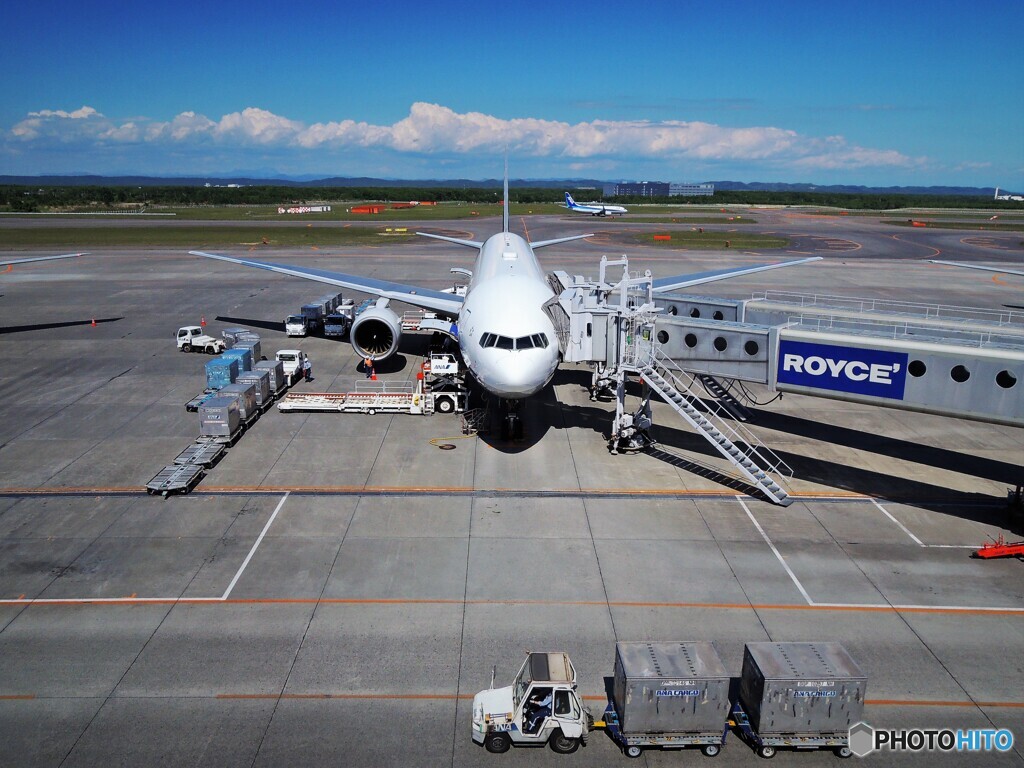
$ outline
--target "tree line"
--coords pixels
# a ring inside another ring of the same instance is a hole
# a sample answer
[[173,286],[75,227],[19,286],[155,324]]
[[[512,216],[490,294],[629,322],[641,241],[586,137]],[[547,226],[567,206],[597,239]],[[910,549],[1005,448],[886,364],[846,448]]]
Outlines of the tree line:
[[[50,186],[0,185],[0,209],[17,212],[30,212],[76,207],[98,207],[102,208],[160,206],[288,205],[327,202],[428,200],[441,202],[498,203],[502,196],[501,188],[435,187],[343,187],[247,186],[240,187],[170,186]],[[920,207],[1024,210],[1024,203],[994,200],[987,196],[967,196],[781,191],[717,191],[713,197],[671,197],[601,196],[596,190],[586,198],[620,204],[692,204],[714,206],[731,204],[824,206],[858,210],[883,210]],[[514,203],[561,203],[564,198],[561,189],[516,187],[509,192]]]

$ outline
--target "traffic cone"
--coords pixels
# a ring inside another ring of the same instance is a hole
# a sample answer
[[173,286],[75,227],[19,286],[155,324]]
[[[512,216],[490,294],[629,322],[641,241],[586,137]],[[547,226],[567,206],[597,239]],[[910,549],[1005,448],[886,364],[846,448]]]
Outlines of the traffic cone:
[[201,316],[201,327],[205,327],[206,325],[205,316]]
[[95,318],[92,318],[91,321],[91,327],[97,327],[97,324]]

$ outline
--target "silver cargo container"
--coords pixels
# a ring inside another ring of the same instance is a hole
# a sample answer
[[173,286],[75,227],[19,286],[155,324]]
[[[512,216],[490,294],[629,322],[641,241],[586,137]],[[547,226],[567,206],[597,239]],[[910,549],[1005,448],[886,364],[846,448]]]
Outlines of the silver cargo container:
[[253,365],[261,360],[262,356],[261,347],[261,342],[259,338],[241,337],[235,343],[232,349],[251,349]]
[[245,383],[252,384],[255,389],[256,405],[261,408],[270,402],[271,398],[270,377],[269,371],[254,369],[253,371],[242,373],[236,379],[236,383]]
[[200,405],[198,410],[200,419],[200,434],[204,437],[231,437],[240,429],[240,416],[238,398],[234,396],[219,396],[210,399]]
[[623,735],[664,733],[721,735],[730,710],[729,690],[730,678],[712,644],[706,641],[690,642],[620,642],[616,644],[613,689],[613,701]]
[[284,372],[283,363],[277,360],[268,360],[258,362],[254,364],[254,370],[259,371],[266,371],[269,375],[269,383],[272,392],[279,393],[285,389],[287,382]]
[[255,386],[251,383],[241,383],[236,380],[236,383],[231,384],[221,389],[221,394],[225,396],[236,397],[238,401],[239,413],[241,420],[247,422],[258,414],[256,399]]
[[785,734],[812,736],[834,733],[846,735],[850,726],[862,720],[867,678],[840,643],[832,642],[797,642],[775,643],[746,643],[740,685],[740,699],[754,730],[762,735]]

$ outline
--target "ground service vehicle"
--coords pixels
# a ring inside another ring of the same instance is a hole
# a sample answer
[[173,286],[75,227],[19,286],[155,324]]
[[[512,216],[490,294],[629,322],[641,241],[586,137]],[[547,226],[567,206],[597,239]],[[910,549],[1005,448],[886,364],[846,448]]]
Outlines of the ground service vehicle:
[[342,337],[347,335],[354,319],[355,309],[354,303],[350,300],[345,300],[345,302],[336,306],[334,310],[327,315],[324,321],[324,335],[330,337]]
[[578,695],[575,670],[566,652],[544,653],[530,652],[511,686],[496,689],[492,686],[476,694],[473,701],[472,739],[492,753],[503,753],[513,746],[542,746],[547,743],[555,752],[565,754],[572,753],[585,743],[594,720]]
[[209,354],[217,354],[225,351],[226,345],[224,341],[207,335],[200,326],[186,326],[178,329],[176,339],[178,349],[184,352],[200,351]]
[[306,358],[305,354],[299,349],[287,349],[276,352],[276,360],[282,364],[284,374],[288,381],[293,384],[304,376],[304,365]]
[[308,323],[306,318],[302,315],[288,315],[284,321],[285,327],[286,335],[290,336],[305,337],[308,333]]

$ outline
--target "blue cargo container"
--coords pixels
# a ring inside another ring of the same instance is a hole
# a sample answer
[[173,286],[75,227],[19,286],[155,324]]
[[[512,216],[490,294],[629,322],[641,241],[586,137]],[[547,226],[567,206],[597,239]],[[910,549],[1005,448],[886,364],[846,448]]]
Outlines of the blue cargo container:
[[205,363],[207,385],[207,389],[219,390],[226,386],[235,382],[239,371],[239,360],[234,357],[226,357],[222,355]]
[[232,348],[222,353],[221,357],[228,358],[234,358],[238,360],[238,372],[251,371],[253,366],[253,357],[251,348]]

